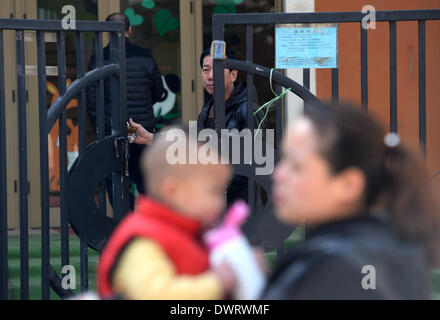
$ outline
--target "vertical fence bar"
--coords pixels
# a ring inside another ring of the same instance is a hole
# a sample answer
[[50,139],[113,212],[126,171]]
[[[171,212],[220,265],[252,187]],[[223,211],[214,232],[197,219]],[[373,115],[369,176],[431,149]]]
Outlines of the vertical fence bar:
[[[281,99],[277,101],[276,101],[274,105],[275,115],[275,146],[278,150],[279,149],[281,145],[282,135],[282,103]],[[281,86],[278,84],[274,84],[274,91],[279,95],[282,91]]]
[[[282,130],[283,121],[282,118],[282,102],[283,101],[279,100],[274,104],[275,112],[275,146],[276,150],[281,150],[281,144],[283,131]],[[277,259],[278,263],[282,259],[284,252],[284,242],[283,242],[278,245],[277,250]],[[275,83],[274,88],[274,89],[277,94],[280,94],[282,90],[280,85]],[[274,158],[278,160],[279,156],[277,151]],[[267,151],[268,146],[266,144],[266,153]],[[266,155],[267,157],[267,152]]]
[[25,300],[29,299],[29,261],[28,226],[28,196],[29,190],[28,181],[27,158],[27,132],[26,109],[26,86],[25,63],[25,54],[24,31],[19,29],[16,33],[17,53],[17,88],[19,141],[19,168],[20,172],[19,177],[20,223],[20,283],[21,299]]
[[[69,231],[67,215],[67,146],[66,122],[67,114],[66,109],[64,109],[59,118],[59,131],[60,175],[60,201],[61,235],[61,266],[69,265]],[[66,91],[66,66],[65,43],[65,35],[63,31],[57,31],[57,53],[58,75],[58,87],[60,96],[64,95]]]
[[[248,127],[254,137],[254,124],[255,120],[253,104],[254,98],[254,89],[253,76],[251,73],[247,73],[246,77],[247,97],[247,119]],[[246,60],[252,63],[253,59],[253,25],[246,25]],[[253,177],[248,177],[248,201],[250,206],[251,212],[255,212],[256,200],[256,189],[255,182]],[[253,151],[255,147],[254,139],[252,139],[251,146]],[[264,132],[261,133],[264,134]],[[254,159],[251,160],[254,161]]]
[[[97,114],[96,112],[97,120],[97,140],[102,141],[105,137],[106,133],[104,101],[104,79],[100,79],[96,87],[96,106]],[[96,68],[103,68],[103,41],[102,32],[95,32],[95,50]],[[106,182],[105,177],[101,182],[99,187],[98,194],[98,201],[100,210],[106,215]]]
[[332,102],[334,103],[339,101],[339,83],[338,68],[332,68],[331,71],[332,89]]
[[[224,73],[224,64],[222,60],[213,60],[214,86],[214,98],[215,118],[216,128],[219,138],[221,135],[221,131],[225,126],[225,102]],[[215,16],[213,16],[212,21],[213,36],[213,40],[224,40],[224,24],[220,21],[215,19]]]
[[[127,128],[125,122],[127,117],[126,110],[126,72],[125,49],[125,44],[124,29],[121,22],[121,31],[111,33],[110,54],[110,61],[119,65],[119,74],[111,76],[111,87],[112,133],[127,136]],[[122,171],[113,172],[113,199],[114,217],[120,221],[128,210],[128,179],[123,177],[126,175]],[[125,165],[127,165],[127,160]]]
[[[310,69],[306,68],[308,69],[303,69],[303,86],[310,90]],[[281,246],[277,248],[277,257],[278,263],[280,260],[280,256],[281,258],[282,251],[284,248],[285,247]],[[280,253],[281,251],[281,255]]]
[[[223,61],[213,59],[214,92],[213,96],[214,100],[213,104],[214,110],[215,128],[217,135],[223,139],[229,139],[228,141],[231,151],[232,149],[232,144],[230,143],[231,139],[229,135],[222,136],[221,131],[225,126],[225,101],[224,97],[225,93],[224,82],[224,74]],[[212,18],[212,30],[213,40],[224,40],[224,24],[213,15]],[[229,152],[229,162],[232,158],[232,152]]]
[[[86,149],[86,109],[85,104],[86,100],[85,91],[86,90],[82,89],[78,101],[78,132],[79,158],[85,153]],[[80,258],[81,280],[81,291],[85,291],[88,290],[88,247],[86,241],[80,236]],[[81,32],[76,32],[76,59],[77,77],[80,78],[84,77],[84,34]]]
[[310,90],[310,69],[308,68],[304,69],[303,70],[303,86],[309,90]]
[[[246,59],[249,63],[253,61],[253,25],[246,25]],[[250,102],[253,101],[253,76],[251,73],[247,73],[246,77],[247,85],[247,97],[248,105],[251,105]],[[254,126],[254,117],[252,108],[248,108],[247,113],[248,126],[253,132]]]
[[389,36],[390,58],[390,126],[391,132],[397,133],[397,68],[396,64],[397,58],[396,60],[397,55],[396,40],[396,21],[389,21]]
[[[120,69],[119,76],[118,80],[120,93],[119,96],[119,122],[120,134],[125,137],[127,136],[127,130],[126,121],[128,121],[127,110],[127,103],[126,76],[126,40],[124,31],[124,27],[121,27],[121,31],[118,33],[119,37],[119,53],[118,57]],[[129,152],[128,145],[126,142],[126,175],[121,173],[122,196],[121,213],[124,216],[128,212],[129,208],[129,185],[130,181],[128,177],[128,162]]]
[[[310,90],[310,70],[308,67],[307,69],[303,69],[303,86]],[[277,249],[277,259],[279,263],[281,256],[281,255],[284,248],[283,246],[279,246]]]
[[42,299],[46,300],[50,299],[49,277],[50,259],[50,240],[49,195],[49,176],[48,153],[47,103],[46,76],[46,62],[45,39],[45,33],[42,31],[37,31],[37,43],[38,75],[39,107],[40,153],[41,196],[41,236],[42,258],[41,256],[42,276],[41,280],[42,282]]
[[[283,116],[282,112],[284,108],[282,106],[282,101],[278,100],[274,105],[275,111],[275,142],[274,151],[275,151],[274,155],[276,163],[278,162],[279,158],[279,151],[281,150],[281,146],[283,131]],[[284,253],[284,241],[278,245],[277,250],[277,261],[280,262]],[[277,94],[279,94],[283,91],[279,84],[275,84],[274,89]],[[266,153],[269,146],[266,144]],[[305,70],[309,71],[309,69],[304,69],[303,76]],[[270,195],[267,196],[270,197]],[[266,155],[267,157],[267,152]]]
[[[85,154],[86,146],[86,94],[85,89],[82,89],[79,97],[78,106],[78,137],[79,155]],[[76,57],[77,73],[77,77],[80,78],[84,77],[85,73],[84,66],[84,36],[83,32],[77,31],[76,36]]]
[[8,247],[7,240],[8,242],[7,231],[7,189],[6,146],[6,125],[5,102],[5,89],[4,66],[4,49],[3,30],[0,29],[0,299],[4,300],[8,299]]
[[[97,121],[97,135],[98,141],[104,140],[105,134],[105,127],[104,96],[104,80],[100,79],[96,88],[96,99]],[[103,49],[102,45],[103,41],[101,32],[95,32],[95,50],[96,68],[101,68],[103,65]]]
[[368,33],[367,29],[363,28],[362,23],[361,24],[361,100],[362,108],[366,110],[368,109]]
[[216,129],[219,135],[221,130],[225,127],[225,99],[224,76],[224,64],[222,60],[213,60],[214,78],[215,79],[214,83],[214,99],[215,117]]
[[425,31],[425,21],[421,19],[418,23],[418,42],[419,76],[419,142],[421,150],[426,157],[426,73],[426,54]]

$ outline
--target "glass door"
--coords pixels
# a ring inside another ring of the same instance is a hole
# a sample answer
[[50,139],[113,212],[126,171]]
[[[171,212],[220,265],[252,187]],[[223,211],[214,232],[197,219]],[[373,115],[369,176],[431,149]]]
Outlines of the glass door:
[[120,4],[121,10],[129,19],[133,30],[129,40],[135,44],[150,50],[154,59],[157,63],[161,73],[164,86],[168,92],[168,96],[165,101],[156,103],[153,107],[157,123],[157,130],[166,125],[180,120],[181,116],[180,71],[180,44],[179,1],[175,0],[121,0]]

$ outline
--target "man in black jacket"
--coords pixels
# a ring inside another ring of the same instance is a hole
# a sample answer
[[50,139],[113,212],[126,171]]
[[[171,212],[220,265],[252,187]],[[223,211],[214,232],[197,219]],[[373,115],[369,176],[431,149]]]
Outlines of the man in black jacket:
[[[249,104],[253,111],[258,110],[257,94],[253,86],[253,101],[247,102],[247,91],[246,84],[237,82],[238,70],[233,70],[225,69],[225,129],[236,129],[240,131],[249,127],[247,119],[247,109]],[[214,94],[213,77],[213,62],[210,54],[210,50],[206,48],[201,55],[200,62],[203,84],[204,88],[208,94],[206,97],[202,110],[197,119],[197,126],[198,132],[204,129],[216,129],[215,118],[213,92]],[[235,200],[240,199],[248,201],[248,180],[245,176],[234,175],[227,192],[227,206],[231,205]],[[137,128],[135,144],[148,145],[153,141],[154,136],[149,130],[145,130],[141,124],[131,122],[131,125]],[[254,129],[258,128],[259,123],[262,119],[262,110],[254,116]],[[232,50],[226,49],[226,56],[235,60],[236,56]],[[259,189],[257,189],[257,207],[261,207],[262,203],[260,197]],[[259,129],[265,129],[264,121]]]
[[[126,68],[127,110],[127,119],[132,118],[135,122],[140,124],[150,132],[155,132],[156,120],[154,116],[153,105],[157,102],[165,100],[167,96],[167,92],[164,87],[159,69],[152,55],[150,50],[141,47],[134,44],[129,41],[129,37],[132,30],[127,17],[121,13],[113,13],[106,18],[106,21],[113,21],[124,22],[125,26]],[[137,188],[140,193],[146,193],[139,168],[139,159],[145,145],[131,144],[130,147],[129,168],[131,180],[137,185]],[[106,78],[105,83],[104,103],[105,115],[105,135],[111,135],[111,91],[110,80]],[[87,108],[91,124],[96,132],[96,85],[88,87],[87,94]],[[109,45],[103,50],[104,60],[104,65],[109,64],[110,52]],[[95,54],[90,59],[89,70],[96,67],[96,63]],[[112,203],[111,179],[107,179],[107,189]]]
[[[252,108],[252,112],[258,109],[257,94],[254,87],[252,88],[253,92],[253,101],[247,101],[247,91],[246,84],[238,82],[237,78],[238,74],[238,70],[228,69],[224,69],[225,86],[225,129],[237,129],[240,131],[249,127],[247,117],[247,110],[248,106]],[[208,94],[200,114],[197,121],[198,131],[207,128],[216,129],[215,119],[214,100],[213,96],[214,90],[213,65],[213,60],[208,47],[201,55],[200,59],[201,73],[203,85]],[[238,199],[248,200],[248,179],[242,176],[234,175],[227,192],[227,202],[228,206]],[[262,118],[262,111],[254,116],[254,129],[256,129]],[[226,53],[227,58],[232,59],[236,59],[235,53],[231,50],[227,48]],[[263,125],[260,129],[264,129]]]

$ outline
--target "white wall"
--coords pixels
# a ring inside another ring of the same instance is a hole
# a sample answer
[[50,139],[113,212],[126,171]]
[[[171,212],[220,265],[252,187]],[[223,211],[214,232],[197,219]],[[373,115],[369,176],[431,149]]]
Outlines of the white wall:
[[[286,98],[286,111],[287,123],[291,122],[303,112],[303,100],[296,96],[295,94],[289,93]],[[284,12],[315,12],[315,0],[284,0]],[[286,69],[286,76],[296,81],[301,84],[303,83],[303,69]],[[310,89],[312,93],[316,94],[316,74],[315,69],[310,69]]]

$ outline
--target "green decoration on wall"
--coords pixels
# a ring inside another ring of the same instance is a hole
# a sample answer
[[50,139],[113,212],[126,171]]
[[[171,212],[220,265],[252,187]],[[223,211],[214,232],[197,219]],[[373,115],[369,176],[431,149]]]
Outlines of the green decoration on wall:
[[216,5],[214,8],[214,12],[215,14],[228,13],[235,13],[237,12],[237,8],[232,4],[226,4],[222,5]]
[[165,9],[159,9],[154,16],[154,24],[159,35],[162,37],[168,32],[174,30],[178,29],[179,25],[177,18],[171,16],[171,14],[169,10]]
[[243,0],[214,0],[214,3],[217,5],[222,5],[220,6],[226,5],[224,6],[231,5],[239,5],[243,3]]
[[235,4],[230,1],[221,1],[217,0],[216,2],[215,0],[216,5],[213,10],[213,13],[216,14],[232,14],[237,12],[237,10]]
[[131,26],[137,26],[142,24],[143,22],[143,18],[141,15],[135,14],[134,10],[131,8],[129,8],[125,10],[124,13],[128,18]]
[[145,0],[142,2],[142,6],[147,9],[152,9],[154,8],[156,4],[155,1],[151,0]]

